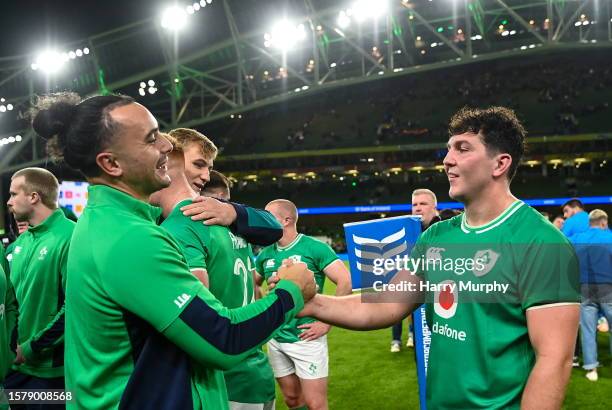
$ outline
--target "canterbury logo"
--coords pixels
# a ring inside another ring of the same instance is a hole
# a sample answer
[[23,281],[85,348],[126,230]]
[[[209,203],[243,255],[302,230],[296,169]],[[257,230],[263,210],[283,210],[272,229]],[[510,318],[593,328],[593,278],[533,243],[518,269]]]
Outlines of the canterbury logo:
[[440,254],[446,250],[445,248],[436,247],[432,247],[427,249],[426,255],[426,259],[429,260],[441,260],[443,256]]
[[[355,255],[357,259],[357,268],[362,272],[374,273],[374,260],[381,259],[391,259],[406,252],[408,248],[406,240],[406,233],[404,227],[402,229],[380,240],[358,236],[353,233],[353,240],[355,244]],[[395,272],[384,272],[382,275]]]

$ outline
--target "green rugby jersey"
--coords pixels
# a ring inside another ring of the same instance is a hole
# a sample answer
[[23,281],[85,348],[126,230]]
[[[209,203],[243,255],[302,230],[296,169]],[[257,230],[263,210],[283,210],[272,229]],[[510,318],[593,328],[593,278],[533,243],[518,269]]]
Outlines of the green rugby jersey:
[[26,359],[25,363],[12,367],[19,372],[39,377],[62,377],[64,373],[64,297],[67,259],[71,237],[75,223],[66,218],[60,209],[56,209],[52,214],[39,225],[31,227],[20,235],[16,241],[11,257],[10,279],[14,288],[19,311],[18,330],[18,342]]
[[[253,278],[251,272],[253,268],[251,257],[251,247],[242,237],[234,235],[226,226],[208,226],[183,215],[180,208],[193,202],[189,199],[179,202],[161,225],[170,232],[180,245],[190,269],[202,269],[207,271],[210,291],[224,306],[231,309],[244,306],[255,301]],[[274,375],[265,355],[260,349],[251,354],[247,359],[231,369],[224,372],[229,401],[245,403],[263,403],[275,399]]]
[[214,369],[229,369],[241,362],[262,344],[284,323],[292,319],[304,304],[298,286],[285,280],[267,297],[247,306],[231,310],[226,308],[190,273],[178,243],[162,228],[156,225],[161,210],[108,186],[94,185],[89,187],[89,202],[76,226],[68,260],[66,307],[66,388],[73,392],[75,401],[68,403],[68,408],[81,409],[224,409],[229,405],[222,376]]
[[[298,234],[294,241],[286,246],[282,247],[277,244],[270,245],[261,251],[256,260],[256,266],[257,272],[267,280],[271,276],[276,274],[284,259],[292,259],[297,262],[305,262],[309,269],[314,272],[316,282],[318,286],[318,292],[322,294],[326,276],[323,271],[324,269],[338,258],[334,251],[326,244],[315,238],[302,234]],[[316,321],[310,317],[302,317],[294,320],[282,328],[279,332],[274,335],[275,340],[282,343],[292,343],[300,341],[299,334],[303,331],[296,326]]]
[[16,324],[17,314],[17,306],[13,289],[9,277],[8,261],[6,260],[4,247],[0,244],[0,281],[0,384],[13,363],[15,356],[15,341],[13,339]]
[[[518,409],[523,391],[536,359],[528,334],[526,310],[541,305],[578,302],[578,264],[573,248],[562,234],[535,210],[521,201],[516,201],[494,220],[484,226],[472,227],[465,222],[465,214],[434,224],[421,235],[412,253],[412,259],[428,259],[427,269],[419,270],[426,284],[449,284],[455,287],[429,289],[425,315],[432,333],[427,375],[427,407],[431,409]],[[490,294],[484,288],[479,285],[489,285]],[[500,285],[508,285],[505,294]]]

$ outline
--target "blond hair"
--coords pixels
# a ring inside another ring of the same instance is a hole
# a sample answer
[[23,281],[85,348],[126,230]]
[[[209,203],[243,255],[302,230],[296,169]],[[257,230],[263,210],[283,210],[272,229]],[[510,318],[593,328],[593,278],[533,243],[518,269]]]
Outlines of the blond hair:
[[433,200],[434,204],[434,206],[437,206],[437,198],[434,192],[430,190],[425,188],[420,188],[422,189],[416,189],[412,192],[412,196],[414,199],[414,196],[425,194],[430,196]]
[[606,212],[600,209],[595,209],[589,213],[589,221],[590,225],[592,225],[600,223],[605,220],[606,224],[608,220],[608,216]]
[[186,146],[196,143],[200,149],[201,154],[205,157],[215,159],[218,153],[218,149],[210,139],[196,130],[185,128],[178,128],[169,132],[169,134],[176,142],[176,144],[172,143],[176,150],[184,151]]

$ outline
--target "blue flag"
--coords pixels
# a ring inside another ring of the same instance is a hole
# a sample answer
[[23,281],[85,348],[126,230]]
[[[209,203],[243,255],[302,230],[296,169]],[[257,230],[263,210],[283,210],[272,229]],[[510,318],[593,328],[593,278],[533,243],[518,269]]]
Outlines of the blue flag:
[[[387,284],[397,271],[391,264],[385,269],[384,261],[409,255],[421,232],[420,217],[408,216],[397,217],[344,224],[345,234],[349,264],[352,278],[353,289],[370,289],[375,281],[381,281]],[[425,321],[425,310],[422,305],[413,315],[417,364],[417,375],[419,390],[420,410],[426,410],[426,375],[431,333]]]
[[412,216],[395,217],[344,224],[345,234],[349,263],[352,279],[353,289],[363,289],[372,287],[373,281],[382,281],[386,284],[397,271],[393,269],[384,269],[380,261],[388,260],[409,255],[421,232],[420,218]]

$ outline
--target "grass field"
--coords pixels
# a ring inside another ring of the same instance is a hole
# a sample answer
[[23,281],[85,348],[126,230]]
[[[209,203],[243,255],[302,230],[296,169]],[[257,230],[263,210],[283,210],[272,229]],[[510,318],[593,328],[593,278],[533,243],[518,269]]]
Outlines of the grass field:
[[[418,409],[418,393],[414,355],[413,350],[402,345],[401,353],[390,353],[390,329],[366,332],[354,332],[334,327],[328,336],[330,360],[329,395],[329,409]],[[595,410],[612,408],[610,401],[612,397],[612,358],[609,353],[608,335],[600,334],[598,339],[600,356],[599,360],[603,367],[599,369],[599,382],[590,382],[584,376],[585,370],[574,368],[563,408],[568,410],[581,409]],[[287,409],[280,393],[277,387],[277,409]],[[325,293],[334,294],[333,283],[326,283]],[[511,369],[500,369],[500,371],[511,371]]]

